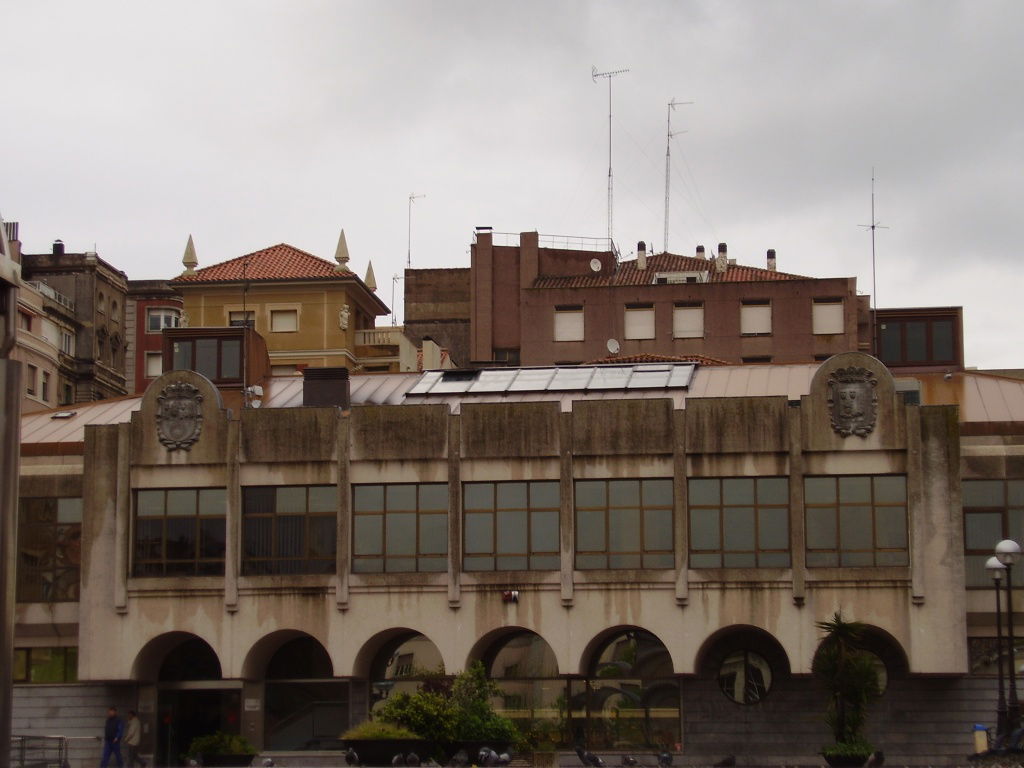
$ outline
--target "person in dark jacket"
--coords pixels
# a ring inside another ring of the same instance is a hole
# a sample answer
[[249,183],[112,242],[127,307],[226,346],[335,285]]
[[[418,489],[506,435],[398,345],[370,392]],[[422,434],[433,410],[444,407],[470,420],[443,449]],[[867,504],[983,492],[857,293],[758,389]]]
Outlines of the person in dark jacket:
[[121,752],[121,742],[123,735],[123,723],[117,714],[117,709],[114,705],[108,709],[108,714],[104,725],[103,750],[100,768],[107,768],[112,755],[116,761],[118,768],[124,768]]

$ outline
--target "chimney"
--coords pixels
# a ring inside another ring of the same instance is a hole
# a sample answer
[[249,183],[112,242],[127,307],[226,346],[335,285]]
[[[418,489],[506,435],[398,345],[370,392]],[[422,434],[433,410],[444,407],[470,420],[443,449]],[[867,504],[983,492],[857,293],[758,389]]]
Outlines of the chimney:
[[776,253],[775,249],[768,249],[767,254],[767,270],[772,272],[776,271]]
[[637,247],[637,269],[641,271],[646,270],[647,262],[647,256],[646,245],[644,241],[639,241]]
[[702,259],[706,258],[705,251],[705,247],[702,245],[698,245],[696,248],[696,258]]
[[307,368],[303,368],[303,406],[335,406],[347,411],[350,407],[350,393],[349,370],[344,367]]
[[721,273],[726,273],[728,265],[727,248],[726,243],[718,243],[718,255],[715,262],[716,272]]
[[52,249],[52,254],[55,256],[63,256],[65,253],[65,247],[63,241],[58,239],[53,242]]

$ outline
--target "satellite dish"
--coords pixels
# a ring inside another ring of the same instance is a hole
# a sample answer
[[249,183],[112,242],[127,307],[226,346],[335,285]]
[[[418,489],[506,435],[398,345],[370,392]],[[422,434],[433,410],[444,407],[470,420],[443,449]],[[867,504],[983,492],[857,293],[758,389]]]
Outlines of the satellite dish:
[[598,273],[602,270],[602,265],[601,261],[597,258],[593,258],[590,262],[590,267],[593,272]]
[[617,355],[620,350],[620,345],[618,341],[613,338],[607,339],[606,345],[608,352],[613,355]]

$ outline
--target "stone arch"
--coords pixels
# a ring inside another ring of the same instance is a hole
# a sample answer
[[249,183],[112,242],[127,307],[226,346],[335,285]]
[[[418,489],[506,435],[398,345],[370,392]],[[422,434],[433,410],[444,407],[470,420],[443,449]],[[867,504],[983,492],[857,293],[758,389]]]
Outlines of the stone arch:
[[[863,649],[873,653],[885,665],[885,673],[888,681],[903,679],[909,675],[909,661],[906,653],[901,643],[890,633],[884,629],[875,625],[865,624],[859,645]],[[815,657],[822,646],[820,641],[815,649]]]
[[[333,677],[334,666],[329,654],[324,645],[316,638],[301,630],[283,629],[269,633],[255,642],[246,655],[242,668],[242,678],[248,680],[261,680],[265,678],[268,667],[277,653],[287,645],[296,641],[309,640],[317,645],[310,647],[310,651],[315,654],[321,652],[330,666],[331,674],[324,677]],[[323,658],[310,659],[318,668],[323,666]]]
[[[201,656],[193,660],[203,677],[190,679],[220,679],[222,675],[222,666],[216,653],[210,644],[203,638],[191,632],[173,631],[153,637],[138,652],[131,668],[131,679],[143,682],[155,682],[161,679],[162,670],[171,655],[186,645],[192,645]],[[209,668],[215,663],[215,677]]]
[[[657,635],[641,627],[633,625],[619,625],[604,630],[591,639],[582,652],[578,669],[580,675],[587,676],[597,673],[597,666],[601,663],[601,657],[607,653],[611,646],[622,638],[631,635],[630,640],[639,644],[639,655],[628,674],[638,673],[643,677],[660,677],[674,674],[674,662],[666,645]],[[620,664],[621,660],[607,659],[604,663]]]
[[699,676],[709,678],[715,677],[723,661],[731,654],[739,650],[754,650],[766,658],[776,675],[791,675],[791,667],[788,655],[782,645],[771,633],[752,625],[732,625],[718,630],[708,637],[697,652],[694,668]]
[[353,662],[353,677],[369,679],[374,671],[374,664],[385,654],[389,657],[406,643],[420,637],[435,649],[438,663],[443,666],[444,658],[437,644],[424,634],[414,629],[407,627],[396,627],[378,632],[365,641],[357,653]]
[[[466,666],[476,661],[482,661],[490,677],[500,677],[494,674],[493,664],[504,653],[508,653],[510,645],[518,643],[523,651],[518,655],[529,657],[523,659],[531,669],[520,672],[519,676],[532,677],[558,677],[560,673],[558,659],[550,643],[538,633],[525,627],[513,625],[497,628],[485,634],[475,643],[468,656]],[[530,644],[534,647],[528,650],[525,644]]]

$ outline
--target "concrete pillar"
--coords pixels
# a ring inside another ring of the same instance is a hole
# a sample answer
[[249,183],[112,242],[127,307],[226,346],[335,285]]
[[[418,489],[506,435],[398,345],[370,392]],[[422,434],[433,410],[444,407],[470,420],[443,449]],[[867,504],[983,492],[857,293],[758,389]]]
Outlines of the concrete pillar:
[[0,661],[0,725],[0,768],[8,768],[10,761],[10,745],[13,700],[11,660],[13,656],[16,589],[17,522],[19,468],[20,460],[20,405],[22,394],[21,363],[3,358],[0,362],[0,483]]

